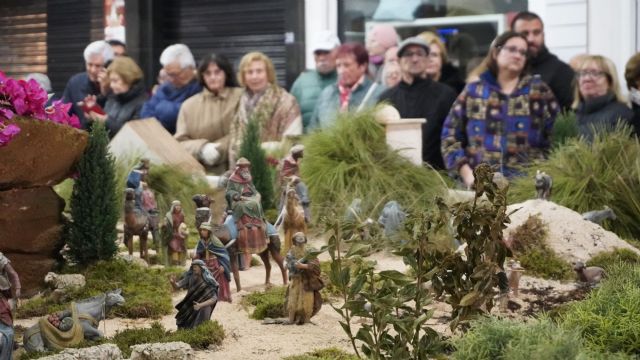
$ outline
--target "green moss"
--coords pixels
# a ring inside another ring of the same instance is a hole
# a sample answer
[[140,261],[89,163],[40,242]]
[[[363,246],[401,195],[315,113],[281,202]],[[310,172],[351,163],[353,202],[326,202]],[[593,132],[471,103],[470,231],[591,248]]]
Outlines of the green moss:
[[589,260],[586,265],[589,266],[596,266],[601,267],[606,270],[610,268],[615,264],[622,262],[636,265],[640,265],[640,255],[633,251],[628,249],[617,249],[607,252],[602,252],[598,254]]
[[123,306],[112,309],[111,316],[130,318],[158,318],[164,315],[170,314],[173,309],[171,299],[171,287],[167,279],[170,274],[179,274],[183,271],[176,268],[158,269],[143,268],[137,265],[131,264],[121,260],[115,260],[107,262],[100,262],[90,267],[83,272],[86,279],[86,286],[81,289],[70,291],[68,295],[68,300],[63,304],[56,303],[49,295],[32,301],[27,301],[17,310],[16,318],[24,318],[45,315],[65,308],[69,302],[86,298],[121,287],[125,302]]
[[567,280],[574,277],[571,265],[556,254],[548,245],[546,241],[548,230],[547,226],[538,215],[531,216],[510,235],[512,251],[526,271],[526,274],[547,279],[562,280]]
[[548,248],[536,248],[528,250],[528,252],[518,257],[521,264],[525,269],[525,274],[547,279],[560,280],[568,280],[575,277],[570,264],[561,258],[552,250]]
[[273,287],[262,292],[262,291],[253,292],[244,297],[242,302],[244,306],[256,306],[250,317],[257,320],[262,320],[265,318],[280,318],[286,316],[284,305],[285,301],[286,287],[282,286],[283,287]]
[[340,349],[332,347],[333,348],[329,348],[319,349],[306,353],[302,355],[289,356],[282,359],[283,360],[356,360],[359,358],[357,356],[348,353]]

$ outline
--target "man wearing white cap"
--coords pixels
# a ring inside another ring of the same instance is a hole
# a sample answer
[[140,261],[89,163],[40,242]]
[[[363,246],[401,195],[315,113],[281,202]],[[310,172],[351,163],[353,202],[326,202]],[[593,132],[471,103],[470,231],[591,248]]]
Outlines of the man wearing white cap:
[[308,70],[300,74],[292,86],[291,93],[296,97],[301,109],[303,120],[303,129],[306,132],[318,98],[321,92],[325,87],[336,83],[337,79],[335,54],[333,50],[340,45],[339,39],[332,33],[328,31],[322,31],[317,34],[313,47],[314,58],[316,65],[315,70]]

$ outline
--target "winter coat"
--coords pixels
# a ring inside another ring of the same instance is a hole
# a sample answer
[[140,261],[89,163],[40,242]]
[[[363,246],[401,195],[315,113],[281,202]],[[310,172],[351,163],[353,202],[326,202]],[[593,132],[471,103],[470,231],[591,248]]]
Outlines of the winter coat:
[[302,113],[303,128],[305,132],[308,129],[315,106],[321,93],[324,88],[337,82],[337,72],[335,71],[328,74],[321,74],[315,70],[310,70],[300,74],[291,87],[291,94],[296,97]]
[[614,93],[608,93],[607,94],[593,99],[581,101],[576,110],[576,117],[579,130],[579,134],[589,141],[593,140],[595,134],[599,132],[607,132],[614,128],[619,121],[631,126],[634,116],[633,111],[625,104],[617,101]]
[[457,173],[463,164],[468,164],[472,169],[484,162],[494,166],[507,178],[521,175],[520,166],[545,157],[551,145],[551,135],[555,118],[560,109],[550,88],[537,76],[532,77],[528,75],[521,78],[516,87],[510,94],[504,94],[496,78],[487,70],[481,75],[479,80],[469,83],[455,101],[443,126],[442,135],[442,151],[447,169]]
[[380,101],[388,101],[399,111],[401,118],[424,118],[428,121],[422,125],[422,160],[428,163],[437,169],[445,169],[440,147],[440,137],[443,123],[456,97],[456,93],[447,85],[427,79],[418,78],[411,84],[402,81],[396,86],[383,92],[380,96]]
[[[331,126],[335,121],[340,110],[340,93],[337,83],[325,88],[321,93],[310,121],[310,128],[325,128]],[[374,82],[369,78],[365,77],[364,81],[353,90],[351,94],[348,107],[350,111],[358,109],[369,92],[370,88],[374,86]],[[380,95],[386,88],[382,85],[376,83],[375,88],[371,92],[366,100],[364,107],[369,107],[376,104]]]
[[90,81],[86,72],[73,75],[69,80],[62,95],[63,102],[72,104],[69,114],[71,115],[75,114],[79,119],[83,129],[88,129],[89,121],[85,118],[83,110],[78,104],[78,102],[82,102],[87,95],[96,95],[98,105],[103,106],[105,105],[106,98],[101,95],[99,83]]
[[224,88],[218,95],[206,89],[184,101],[179,112],[175,137],[190,154],[197,159],[200,151],[205,144],[211,142],[217,144],[217,149],[220,154],[220,159],[224,160],[228,158],[227,152],[230,144],[230,130],[232,122],[237,113],[243,91],[240,87]]
[[442,66],[440,79],[438,81],[449,86],[454,90],[456,95],[460,94],[464,88],[465,84],[465,81],[459,69],[451,64],[450,63],[446,63]]
[[572,68],[567,64],[560,60],[557,56],[550,53],[546,47],[543,47],[537,56],[530,60],[531,71],[529,72],[533,75],[539,74],[543,82],[549,86],[562,109],[570,109],[573,99],[573,87],[575,74]]
[[131,88],[126,93],[120,94],[110,94],[107,99],[104,109],[107,115],[106,125],[111,138],[115,136],[119,130],[123,127],[125,123],[131,120],[140,118],[140,112],[144,103],[148,97],[142,81],[139,81],[131,85]]
[[165,128],[169,133],[174,134],[176,130],[176,124],[179,110],[183,102],[188,98],[200,92],[203,89],[195,78],[190,83],[180,88],[176,88],[170,83],[166,83],[160,86],[156,92],[143,106],[141,113],[141,118],[155,117]]

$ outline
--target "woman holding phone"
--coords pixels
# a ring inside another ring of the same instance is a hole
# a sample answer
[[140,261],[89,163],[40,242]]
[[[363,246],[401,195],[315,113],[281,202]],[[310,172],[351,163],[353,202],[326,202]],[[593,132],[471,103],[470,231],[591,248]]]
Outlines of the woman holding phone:
[[140,117],[140,112],[147,96],[142,79],[143,75],[142,71],[139,67],[131,58],[124,56],[120,56],[115,58],[111,64],[107,67],[107,74],[111,90],[108,96],[104,109],[100,108],[95,101],[95,96],[89,96],[85,99],[83,108],[88,119],[104,122],[109,132],[110,138],[114,137],[126,122]]

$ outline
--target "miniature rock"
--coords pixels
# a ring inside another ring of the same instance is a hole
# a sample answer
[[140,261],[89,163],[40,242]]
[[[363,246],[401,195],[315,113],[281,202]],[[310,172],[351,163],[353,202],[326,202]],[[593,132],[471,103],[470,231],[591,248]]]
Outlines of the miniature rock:
[[191,346],[183,342],[170,342],[168,343],[155,343],[136,345],[132,346],[132,351],[130,360],[191,360],[196,358]]
[[98,360],[119,360],[123,359],[121,352],[116,344],[105,344],[86,348],[70,349],[64,349],[61,353],[41,358],[41,359],[52,360],[83,360],[87,359]]

